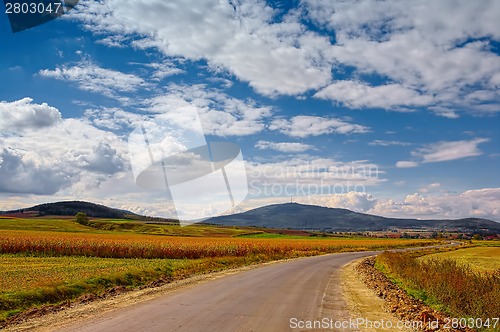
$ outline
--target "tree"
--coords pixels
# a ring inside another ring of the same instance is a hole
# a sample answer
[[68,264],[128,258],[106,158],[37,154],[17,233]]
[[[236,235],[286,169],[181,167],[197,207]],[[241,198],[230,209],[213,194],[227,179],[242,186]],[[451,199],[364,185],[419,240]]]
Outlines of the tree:
[[83,225],[88,225],[89,219],[86,214],[82,212],[78,212],[75,217],[76,218],[76,222]]
[[482,236],[481,235],[476,233],[476,234],[473,235],[472,239],[475,240],[482,240]]

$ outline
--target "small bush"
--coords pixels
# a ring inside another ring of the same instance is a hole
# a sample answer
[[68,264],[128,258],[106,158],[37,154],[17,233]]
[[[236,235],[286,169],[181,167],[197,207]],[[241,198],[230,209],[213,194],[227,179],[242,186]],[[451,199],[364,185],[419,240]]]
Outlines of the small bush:
[[75,217],[77,223],[87,226],[89,223],[89,219],[86,214],[82,212],[78,212]]

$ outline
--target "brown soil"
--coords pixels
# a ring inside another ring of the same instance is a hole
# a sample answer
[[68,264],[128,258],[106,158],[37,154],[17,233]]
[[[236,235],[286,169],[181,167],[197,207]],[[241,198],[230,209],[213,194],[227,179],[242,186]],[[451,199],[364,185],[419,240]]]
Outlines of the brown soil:
[[393,314],[403,321],[417,322],[422,322],[423,327],[422,331],[443,331],[450,332],[455,331],[474,332],[471,328],[459,329],[445,327],[445,322],[452,318],[441,312],[435,310],[424,304],[422,301],[411,298],[406,292],[392,282],[382,273],[374,268],[375,257],[371,257],[362,260],[355,268],[360,275],[364,283],[375,292],[376,295],[385,300],[385,307],[387,311]]
[[342,293],[351,314],[351,318],[355,320],[361,318],[371,322],[390,322],[390,328],[387,324],[381,327],[369,326],[369,324],[359,327],[361,331],[372,332],[413,331],[403,327],[397,328],[398,321],[396,317],[385,310],[384,300],[378,297],[371,289],[366,286],[360,278],[359,272],[355,269],[364,258],[347,264],[342,270]]

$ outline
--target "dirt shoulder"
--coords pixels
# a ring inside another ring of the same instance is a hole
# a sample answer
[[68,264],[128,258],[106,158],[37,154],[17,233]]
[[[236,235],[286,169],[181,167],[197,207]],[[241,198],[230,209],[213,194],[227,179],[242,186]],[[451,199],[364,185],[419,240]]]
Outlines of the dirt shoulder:
[[[389,315],[396,318],[401,322],[406,322],[409,326],[414,327],[410,330],[425,331],[443,331],[452,332],[456,331],[473,332],[473,330],[468,328],[462,329],[455,329],[444,325],[450,318],[450,317],[425,305],[422,301],[411,298],[406,292],[393,283],[383,274],[374,267],[375,257],[360,259],[354,264],[346,266],[346,289],[345,294],[352,304],[354,313],[357,309],[362,318],[367,315],[372,315],[369,317],[387,317],[384,315]],[[367,330],[368,331],[387,331],[381,329]],[[358,279],[354,281],[351,279]]]
[[351,319],[356,320],[360,319],[360,322],[367,322],[358,325],[360,331],[374,332],[391,331],[412,331],[412,329],[404,328],[398,328],[398,319],[393,315],[387,312],[384,300],[378,297],[372,289],[371,289],[361,280],[360,275],[356,268],[365,258],[351,262],[342,268],[342,293],[351,313]]
[[102,314],[142,302],[154,299],[163,296],[168,293],[194,286],[199,283],[217,279],[229,275],[271,264],[282,262],[285,260],[280,260],[236,268],[220,272],[210,273],[190,277],[178,281],[165,283],[160,280],[139,290],[128,290],[122,287],[116,287],[107,292],[103,297],[97,297],[90,295],[84,296],[74,302],[70,302],[55,306],[47,306],[26,312],[22,315],[14,322],[3,328],[2,331],[16,332],[21,331],[51,331],[62,328],[67,325],[93,317],[97,317]]

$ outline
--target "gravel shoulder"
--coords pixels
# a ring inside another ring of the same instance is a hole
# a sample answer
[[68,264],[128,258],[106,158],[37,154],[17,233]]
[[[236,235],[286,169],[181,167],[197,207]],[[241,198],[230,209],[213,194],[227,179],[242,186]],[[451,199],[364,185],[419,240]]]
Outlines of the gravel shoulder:
[[[387,312],[384,300],[378,297],[372,289],[368,288],[362,280],[359,272],[355,269],[358,264],[366,258],[364,258],[349,263],[345,265],[341,272],[342,278],[342,290],[343,296],[348,306],[349,311],[351,314],[351,319],[361,319],[374,323],[360,326],[360,331],[372,332],[399,331],[412,331],[411,329],[397,328],[398,319],[394,316]],[[390,322],[380,327],[376,328],[376,322]],[[389,329],[388,325],[392,325]]]
[[185,279],[161,285],[155,285],[137,290],[130,290],[118,289],[114,292],[109,293],[105,298],[91,298],[87,301],[82,301],[79,303],[70,303],[69,306],[64,306],[47,313],[41,312],[35,317],[27,319],[17,324],[13,324],[4,328],[3,331],[10,332],[33,331],[48,332],[95,317],[139,303],[161,297],[178,290],[185,289],[204,282],[218,279],[222,277],[280,262],[283,261],[275,261],[232,269],[224,271],[193,276]]

